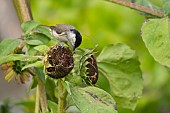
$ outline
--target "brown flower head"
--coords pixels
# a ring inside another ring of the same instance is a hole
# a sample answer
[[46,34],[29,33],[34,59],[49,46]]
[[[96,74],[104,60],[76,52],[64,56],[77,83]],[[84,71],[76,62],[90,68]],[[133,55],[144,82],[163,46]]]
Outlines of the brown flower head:
[[74,65],[73,59],[73,55],[71,51],[68,47],[63,47],[56,45],[52,47],[47,53],[45,59],[45,70],[47,75],[53,78],[60,78],[64,77],[73,69]]
[[96,60],[94,56],[95,55],[91,55],[90,57],[86,59],[86,62],[88,62],[86,66],[87,70],[86,68],[87,75],[92,84],[96,84],[96,83],[98,79],[98,69]]

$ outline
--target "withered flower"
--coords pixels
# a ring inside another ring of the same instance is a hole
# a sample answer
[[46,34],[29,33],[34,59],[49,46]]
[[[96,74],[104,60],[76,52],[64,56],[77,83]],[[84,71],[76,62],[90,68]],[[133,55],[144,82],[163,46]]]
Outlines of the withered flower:
[[62,47],[58,45],[56,45],[52,47],[47,53],[45,57],[44,64],[45,62],[45,70],[47,75],[51,77],[56,79],[65,77],[65,76],[69,74],[69,72],[73,69],[74,65],[73,56],[72,51],[68,48],[70,47]]
[[27,82],[28,81],[29,81],[30,74],[25,70],[22,70],[22,65],[20,61],[12,61],[14,62],[10,62],[3,64],[2,63],[1,69],[4,70],[5,70],[5,76],[6,74],[5,79],[6,81],[7,79],[9,83],[13,78],[16,78],[14,79],[18,82],[16,83],[22,83],[23,84]]
[[88,78],[91,82],[92,84],[96,84],[96,83],[98,79],[98,68],[96,60],[94,56],[95,55],[91,55],[90,57],[86,59],[87,64],[86,67],[87,68],[86,71]]
[[[29,82],[30,75],[25,68],[25,70],[22,70],[22,67],[25,65],[24,62],[22,62],[18,60],[10,62],[8,62],[1,65],[1,69],[5,71],[5,80],[8,80],[9,83],[14,77],[15,79],[17,82],[17,83],[21,83],[23,84],[27,82],[28,80]],[[22,44],[14,49],[13,52],[10,53],[13,54],[11,53],[19,54],[25,54],[22,50],[25,45],[25,43],[22,43]]]

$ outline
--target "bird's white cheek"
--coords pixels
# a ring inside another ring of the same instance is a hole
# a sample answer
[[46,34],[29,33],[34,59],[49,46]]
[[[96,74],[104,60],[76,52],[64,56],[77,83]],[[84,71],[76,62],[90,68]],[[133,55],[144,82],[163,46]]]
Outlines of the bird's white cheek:
[[58,37],[60,36],[53,30],[52,31],[52,35],[57,38]]
[[74,47],[76,40],[75,36],[77,36],[73,33],[69,33],[68,36],[69,41],[71,42]]

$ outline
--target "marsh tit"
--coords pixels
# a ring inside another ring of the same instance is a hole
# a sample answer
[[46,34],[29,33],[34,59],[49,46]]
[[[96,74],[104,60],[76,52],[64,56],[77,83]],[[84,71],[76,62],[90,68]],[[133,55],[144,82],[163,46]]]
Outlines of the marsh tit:
[[68,45],[71,45],[73,48],[73,50],[78,47],[81,43],[82,41],[82,37],[78,30],[76,30],[74,26],[67,24],[58,24],[54,26],[51,26],[49,27],[53,36],[60,42],[64,42]]

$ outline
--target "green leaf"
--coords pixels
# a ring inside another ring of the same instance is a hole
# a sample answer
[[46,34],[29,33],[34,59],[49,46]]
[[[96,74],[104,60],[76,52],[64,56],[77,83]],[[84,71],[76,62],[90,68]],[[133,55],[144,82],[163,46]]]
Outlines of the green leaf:
[[154,5],[159,6],[157,7],[162,7],[164,3],[163,4],[163,0],[147,0]]
[[2,64],[8,62],[19,60],[20,61],[25,61],[29,62],[38,60],[40,58],[37,56],[29,56],[22,54],[13,54],[9,55],[0,57],[0,64]]
[[[140,5],[143,6],[147,7],[154,10],[161,11],[162,11],[162,4],[163,6],[162,0],[135,0],[135,3]],[[147,13],[141,12],[140,13],[148,18],[154,18],[156,17],[152,15]]]
[[57,113],[57,107],[58,105],[54,102],[49,100],[47,101],[48,105],[48,109],[50,110],[50,113]]
[[45,83],[46,91],[51,100],[55,101],[58,99],[55,97],[55,93],[56,85],[53,79],[52,79],[48,77],[46,79],[46,85]]
[[28,21],[21,24],[21,27],[25,33],[26,34],[30,33],[30,32],[40,25],[40,23],[36,21],[32,20],[30,21]]
[[168,16],[170,13],[170,1],[168,0],[164,0],[163,7],[164,8],[162,8],[165,15]]
[[42,44],[47,44],[51,39],[45,35],[41,33],[34,33],[32,36],[33,39],[38,40],[42,42],[44,43]]
[[33,48],[36,46],[27,45],[28,49],[28,54],[33,56],[37,54],[39,52],[35,49]]
[[20,41],[18,39],[14,39],[6,38],[8,39],[3,39],[5,40],[1,41],[0,46],[0,56],[5,56],[12,52],[18,45],[19,47]]
[[50,47],[51,46],[53,46],[57,44],[57,41],[51,40],[46,44],[46,45]]
[[103,75],[104,76],[108,79],[110,86],[110,90],[112,95],[116,101],[118,107],[121,107],[130,109],[134,110],[136,106],[138,98],[140,98],[142,94],[143,84],[142,74],[139,65],[140,65],[139,61],[138,61],[134,50],[131,50],[127,45],[123,44],[118,44],[114,45],[109,45],[105,47],[104,48],[97,58],[99,70],[99,76]]
[[29,109],[28,108],[30,109],[34,107],[35,105],[35,101],[23,101],[15,103],[15,105],[27,107],[25,108]]
[[65,111],[68,113],[80,113],[80,110],[75,106],[69,106],[69,108]]
[[126,61],[128,59],[137,57],[136,56],[135,51],[130,49],[127,45],[119,43],[119,44],[114,45],[112,44],[109,45],[104,47],[103,49],[97,58],[97,61],[100,62],[115,63]]
[[142,27],[142,37],[144,42],[150,53],[156,61],[165,66],[170,67],[170,36],[170,20],[167,18],[164,18],[160,19],[151,19],[147,22],[144,23]]
[[42,68],[43,66],[43,61],[36,61],[36,62],[29,64],[28,64],[23,67],[22,66],[22,70],[26,69],[27,68],[33,67]]
[[45,74],[42,69],[36,68],[35,67],[35,71],[40,79],[41,79],[44,85],[45,85],[46,81],[45,78]]
[[71,93],[71,95],[70,95],[72,98],[77,107],[79,108],[82,113],[117,113],[116,106],[115,102],[111,95],[104,91],[104,90],[94,87],[90,87],[80,88],[69,86]]
[[40,45],[35,47],[34,48],[34,49],[40,52],[44,55],[48,52],[50,48],[48,46],[44,45]]
[[30,83],[28,90],[27,88],[27,92],[28,94],[31,90],[32,89],[36,88],[38,83],[34,75],[32,78],[31,85]]
[[47,28],[46,28],[39,26],[41,27],[39,27],[35,30],[38,30],[38,32],[45,35],[49,38],[52,39],[53,38],[52,34],[51,34],[49,29]]
[[30,45],[42,45],[44,43],[42,41],[38,40],[30,39],[32,40],[27,40],[26,43]]

